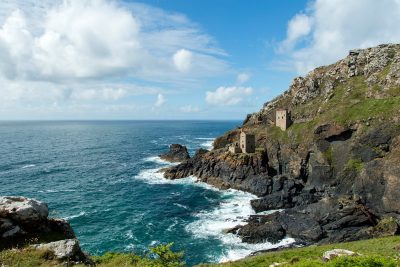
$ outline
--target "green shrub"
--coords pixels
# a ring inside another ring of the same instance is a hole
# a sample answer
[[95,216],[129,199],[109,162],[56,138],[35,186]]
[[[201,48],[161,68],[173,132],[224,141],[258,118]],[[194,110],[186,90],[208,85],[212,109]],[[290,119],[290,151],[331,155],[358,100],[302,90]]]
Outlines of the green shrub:
[[146,267],[182,267],[186,265],[183,260],[184,252],[174,252],[171,248],[174,243],[168,243],[170,244],[160,245],[155,247],[151,247],[150,251],[147,255],[143,256],[139,256],[134,254],[128,253],[120,253],[110,252],[105,254],[101,256],[92,257],[97,265],[106,267],[110,266],[123,266]]
[[346,167],[346,169],[351,170],[357,170],[355,171],[360,172],[364,167],[364,163],[359,159],[351,159],[347,162]]
[[151,266],[170,267],[178,267],[185,266],[185,264],[183,261],[184,252],[173,252],[171,249],[173,243],[169,243],[169,244],[157,246],[157,247],[150,248],[151,252],[156,256],[155,263],[160,264],[158,265],[153,265]]

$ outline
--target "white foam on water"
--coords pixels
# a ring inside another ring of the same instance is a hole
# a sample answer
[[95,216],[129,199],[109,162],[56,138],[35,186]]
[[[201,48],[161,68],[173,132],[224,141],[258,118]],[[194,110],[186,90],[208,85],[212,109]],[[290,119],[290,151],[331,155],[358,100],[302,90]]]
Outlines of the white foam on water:
[[[210,211],[204,211],[196,214],[197,220],[187,225],[185,230],[198,238],[202,238],[207,239],[211,237],[221,240],[224,245],[225,250],[216,261],[223,262],[241,259],[256,251],[264,250],[284,246],[296,241],[292,238],[286,237],[278,243],[273,244],[268,242],[256,244],[243,243],[237,235],[226,233],[224,230],[240,225],[244,225],[247,218],[251,215],[257,214],[252,208],[250,202],[253,199],[257,198],[255,195],[248,193],[232,189],[226,190],[220,190],[208,184],[199,181],[193,176],[185,178],[173,180],[165,179],[160,171],[160,167],[172,166],[173,164],[162,160],[158,157],[150,157],[145,160],[156,162],[160,164],[158,168],[143,170],[134,177],[150,184],[190,184],[211,190],[221,192],[225,200],[220,203],[219,206]],[[261,214],[267,214],[275,211],[270,211]]]
[[200,144],[200,146],[201,146],[206,149],[209,150],[211,150],[213,147],[214,138],[213,140],[207,141]]
[[256,214],[250,204],[250,200],[256,198],[256,195],[231,189],[223,192],[226,201],[221,202],[219,206],[210,211],[205,211],[198,214],[195,216],[199,219],[186,226],[186,230],[198,238],[202,238],[206,239],[210,237],[216,238],[222,241],[226,249],[217,261],[223,262],[241,259],[256,251],[274,248],[286,245],[294,242],[295,240],[291,238],[286,238],[275,244],[272,244],[268,242],[257,244],[251,244],[243,243],[239,237],[233,234],[225,233],[224,230],[240,225],[244,225],[247,218],[251,215]]
[[140,171],[138,175],[135,176],[135,179],[138,179],[143,181],[149,184],[184,184],[193,183],[194,181],[194,177],[191,177],[173,180],[165,179],[163,175],[164,175],[163,172],[160,172],[160,168],[152,168],[154,169],[149,169]]
[[37,166],[34,164],[30,164],[23,166],[22,169],[31,168]]
[[80,217],[86,215],[86,212],[82,211],[78,214],[77,214],[65,217],[62,219],[68,220]]
[[208,149],[206,150],[211,150],[213,147],[213,143],[215,139],[216,138],[203,137],[199,137],[201,138],[195,138],[195,139],[204,141],[199,145],[203,148]]
[[40,190],[37,192],[42,193],[53,193],[68,192],[74,192],[78,190],[73,189],[65,189],[57,190],[53,189],[49,189],[47,190]]
[[183,205],[179,203],[174,203],[172,204],[176,206],[184,209],[187,210],[190,208],[185,205]]
[[158,156],[150,156],[152,157],[148,157],[144,159],[144,161],[153,162],[158,163],[156,164],[169,165],[173,165],[173,164],[167,161],[162,159]]

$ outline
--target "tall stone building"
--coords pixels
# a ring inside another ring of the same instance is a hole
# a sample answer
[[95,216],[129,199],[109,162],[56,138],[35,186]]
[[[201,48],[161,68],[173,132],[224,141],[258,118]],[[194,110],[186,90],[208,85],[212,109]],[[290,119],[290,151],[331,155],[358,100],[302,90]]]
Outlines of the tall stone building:
[[242,153],[255,153],[255,135],[248,134],[246,133],[242,130],[240,134],[240,148],[242,151]]
[[276,126],[280,128],[284,131],[290,126],[290,119],[288,111],[285,109],[279,109],[277,110],[276,111]]

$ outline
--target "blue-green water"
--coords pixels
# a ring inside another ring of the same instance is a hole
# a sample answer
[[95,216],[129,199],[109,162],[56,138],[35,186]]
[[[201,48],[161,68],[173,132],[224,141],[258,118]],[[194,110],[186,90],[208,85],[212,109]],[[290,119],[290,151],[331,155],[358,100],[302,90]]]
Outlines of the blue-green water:
[[167,242],[175,242],[176,249],[185,251],[186,259],[189,266],[202,262],[215,262],[243,257],[255,250],[268,248],[271,244],[252,245],[244,244],[232,234],[224,234],[223,229],[234,226],[244,220],[248,215],[253,214],[249,202],[254,196],[233,190],[220,191],[201,183],[195,183],[194,178],[172,181],[165,180],[157,170],[169,164],[158,159],[157,155],[168,150],[168,144],[177,143],[186,145],[192,155],[198,147],[209,148],[213,138],[238,125],[240,122],[175,121],[153,122],[117,121],[119,122],[0,122],[0,195],[19,195],[36,198],[48,203],[52,217],[59,217],[69,219],[84,250],[94,254],[101,254],[107,251],[132,251],[138,253],[145,251],[147,247]]

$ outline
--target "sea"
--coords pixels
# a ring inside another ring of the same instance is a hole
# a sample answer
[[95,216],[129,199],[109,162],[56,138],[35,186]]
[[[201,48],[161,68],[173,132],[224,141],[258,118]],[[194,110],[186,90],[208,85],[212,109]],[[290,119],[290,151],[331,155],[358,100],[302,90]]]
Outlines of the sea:
[[255,214],[250,205],[250,200],[257,196],[236,190],[219,190],[192,177],[172,181],[164,179],[160,169],[172,165],[157,156],[162,153],[167,152],[170,144],[177,143],[187,146],[192,156],[198,148],[211,149],[214,138],[239,125],[240,121],[44,121],[10,122],[2,121],[0,127],[0,195],[14,195],[34,198],[48,203],[51,217],[64,218],[70,222],[84,250],[94,255],[101,255],[109,251],[143,254],[147,252],[149,247],[174,242],[173,249],[177,251],[184,251],[187,267],[202,263],[223,262],[242,258],[256,251],[284,245],[294,241],[288,237],[277,244],[264,243],[260,244],[246,244],[233,234],[225,234],[224,230],[243,223],[249,215]]

